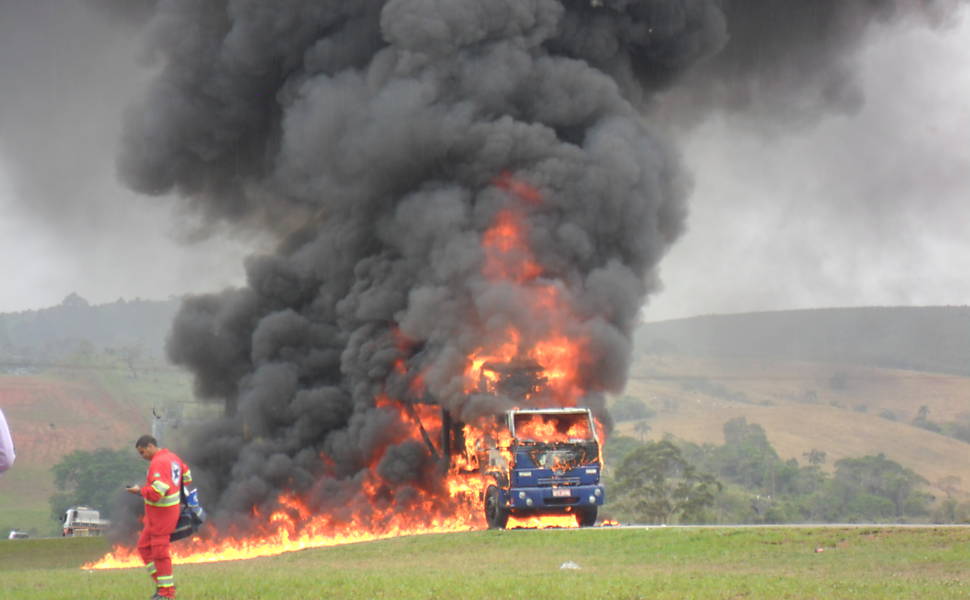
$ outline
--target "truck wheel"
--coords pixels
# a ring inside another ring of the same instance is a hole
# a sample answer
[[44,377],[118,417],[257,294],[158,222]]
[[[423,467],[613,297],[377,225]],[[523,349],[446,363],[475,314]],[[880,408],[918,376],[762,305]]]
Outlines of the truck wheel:
[[593,506],[579,509],[577,513],[577,521],[580,527],[591,527],[595,525],[598,513],[598,506]]
[[484,510],[487,523],[490,529],[504,529],[507,523],[509,516],[509,512],[506,508],[501,506],[500,499],[500,492],[498,488],[494,486],[489,486],[485,495],[485,503]]

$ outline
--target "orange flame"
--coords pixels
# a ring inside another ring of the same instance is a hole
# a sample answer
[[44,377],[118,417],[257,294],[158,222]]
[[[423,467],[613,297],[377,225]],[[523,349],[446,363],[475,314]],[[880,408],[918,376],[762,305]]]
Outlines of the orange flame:
[[484,233],[482,244],[485,251],[486,259],[483,271],[486,276],[495,280],[508,280],[520,283],[533,280],[542,273],[542,269],[536,261],[525,239],[526,234],[522,216],[508,208],[499,212],[492,227]]
[[[452,474],[446,482],[451,505],[446,508],[452,514],[445,514],[438,499],[428,498],[416,505],[414,510],[406,513],[394,512],[390,509],[381,510],[377,496],[380,487],[377,481],[370,479],[362,487],[362,492],[367,498],[368,508],[343,523],[330,514],[315,514],[297,497],[284,495],[279,498],[280,507],[265,519],[259,534],[223,534],[214,540],[199,535],[172,545],[174,564],[189,564],[258,558],[304,549],[324,547],[410,535],[467,531],[485,528],[478,502],[480,485],[477,477],[460,477]],[[83,565],[84,569],[139,568],[142,564],[139,554],[131,549],[116,547],[111,552],[97,561]]]
[[579,528],[578,522],[575,514],[566,514],[562,515],[533,515],[522,517],[518,517],[511,515],[506,526],[507,529],[517,529],[521,528],[534,529],[559,528]]
[[542,415],[532,415],[527,419],[516,422],[516,437],[522,440],[549,442],[567,442],[577,440],[592,440],[593,436],[589,428],[586,418],[574,420],[564,432],[558,426],[557,420],[547,418]]
[[[515,285],[526,301],[522,317],[536,330],[544,332],[538,340],[534,333],[528,336],[514,326],[509,326],[500,342],[478,348],[471,353],[465,373],[465,392],[479,391],[494,393],[500,376],[489,365],[535,364],[541,367],[537,381],[541,381],[541,389],[526,390],[526,400],[539,401],[538,392],[542,392],[545,405],[575,407],[586,392],[580,384],[580,372],[586,344],[584,340],[568,332],[568,326],[578,321],[561,288],[552,283],[538,280],[543,271],[528,245],[528,230],[524,214],[518,209],[506,208],[498,211],[491,226],[483,235],[482,245],[485,251],[485,260],[482,271],[488,279]],[[530,204],[535,204],[539,198],[536,189],[503,173],[497,184]]]

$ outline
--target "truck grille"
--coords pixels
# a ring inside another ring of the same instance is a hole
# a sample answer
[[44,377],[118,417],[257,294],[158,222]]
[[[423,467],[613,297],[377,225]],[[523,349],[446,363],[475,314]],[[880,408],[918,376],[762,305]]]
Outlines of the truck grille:
[[539,478],[536,482],[540,485],[551,485],[572,486],[579,485],[580,481],[578,477],[561,478],[555,477],[549,478]]

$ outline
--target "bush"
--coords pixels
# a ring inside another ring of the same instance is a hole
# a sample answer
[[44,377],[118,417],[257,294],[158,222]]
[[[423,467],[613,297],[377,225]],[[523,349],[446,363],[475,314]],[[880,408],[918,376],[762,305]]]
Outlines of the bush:
[[53,517],[58,520],[69,506],[84,505],[100,510],[102,517],[110,517],[116,498],[124,486],[143,481],[147,465],[135,452],[134,448],[115,450],[101,448],[90,452],[78,450],[67,455],[51,469],[54,476],[57,492],[49,500]]
[[612,416],[616,422],[639,420],[653,418],[657,412],[647,405],[643,400],[629,396],[625,396],[616,400],[610,410]]
[[893,502],[889,499],[884,497],[871,494],[862,493],[851,498],[846,507],[847,522],[857,522],[884,521],[892,518],[896,516],[896,508]]

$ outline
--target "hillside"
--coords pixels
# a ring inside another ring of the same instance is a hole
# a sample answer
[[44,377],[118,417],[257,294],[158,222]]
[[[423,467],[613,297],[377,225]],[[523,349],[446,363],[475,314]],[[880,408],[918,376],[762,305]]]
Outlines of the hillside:
[[636,332],[636,346],[639,352],[650,354],[666,353],[727,358],[738,357],[827,362],[970,375],[970,307],[880,307],[802,310],[706,316],[644,324]]
[[[695,443],[723,444],[723,423],[739,416],[762,426],[772,444],[784,460],[793,458],[806,465],[804,454],[814,448],[826,452],[825,468],[831,470],[834,462],[842,458],[882,453],[926,478],[938,499],[952,493],[963,499],[970,497],[970,444],[910,424],[924,405],[933,422],[964,421],[970,417],[970,377],[836,364],[759,359],[694,357],[671,355],[644,355],[635,365],[625,394],[643,400],[658,413],[647,422],[651,428],[646,439],[659,439],[668,434]],[[632,421],[618,424],[617,432],[639,438]]]
[[62,361],[66,357],[80,353],[110,350],[137,358],[148,358],[159,360],[164,356],[164,343],[181,300],[175,299],[165,301],[131,300],[120,299],[112,304],[93,305],[75,294],[71,294],[58,306],[15,313],[0,314],[0,369],[39,363],[45,364]]
[[[951,494],[963,501],[970,498],[970,444],[912,425],[920,410],[932,423],[963,423],[970,429],[970,308],[846,309],[702,317],[644,325],[637,333],[637,355],[625,394],[642,399],[658,413],[649,422],[651,440],[668,434],[695,443],[723,444],[723,423],[739,416],[762,426],[779,455],[805,463],[804,454],[814,449],[826,452],[826,470],[842,458],[882,453],[927,478],[937,499]],[[163,336],[178,304],[135,301],[95,307],[73,298],[58,308],[0,316],[0,364],[17,351],[58,357],[57,367],[0,368],[0,404],[9,419],[19,451],[16,467],[0,479],[0,532],[9,527],[53,530],[46,501],[54,489],[49,468],[70,451],[128,447],[135,436],[150,429],[152,409],[197,412],[188,375],[161,360]],[[119,351],[122,333],[145,341],[144,353]],[[634,423],[620,423],[617,431],[638,438]]]

